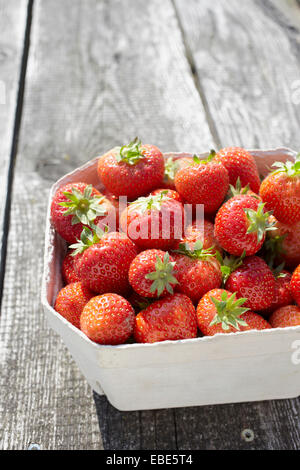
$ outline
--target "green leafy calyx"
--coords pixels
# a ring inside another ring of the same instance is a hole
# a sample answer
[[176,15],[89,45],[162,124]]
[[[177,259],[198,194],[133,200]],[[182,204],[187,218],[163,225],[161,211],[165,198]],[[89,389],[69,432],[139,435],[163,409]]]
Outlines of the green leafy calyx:
[[174,250],[174,252],[185,255],[191,258],[196,259],[200,259],[205,260],[213,258],[216,258],[215,249],[213,246],[207,249],[203,249],[203,244],[201,240],[197,240],[192,248],[188,242],[179,244],[179,248],[176,250]]
[[251,309],[242,307],[242,305],[248,300],[245,298],[236,299],[236,293],[231,294],[224,291],[221,295],[221,301],[211,296],[210,299],[214,304],[217,312],[213,320],[210,324],[210,326],[221,324],[223,330],[228,331],[232,327],[240,331],[240,326],[248,326],[244,320],[239,317]]
[[174,293],[172,285],[178,284],[178,280],[174,277],[174,267],[176,263],[170,261],[169,253],[165,253],[163,260],[158,256],[156,257],[155,270],[145,276],[147,280],[152,280],[153,282],[150,289],[151,294],[156,292],[158,298],[166,289],[170,294]]
[[209,163],[214,159],[216,155],[216,151],[212,149],[213,150],[210,150],[209,156],[207,158],[201,159],[199,156],[195,155],[193,157],[193,163],[196,164],[205,164]]
[[295,162],[290,161],[284,162],[286,163],[280,162],[276,162],[271,166],[277,169],[271,174],[283,173],[285,173],[290,177],[299,176],[300,174],[300,153],[299,153],[296,158]]
[[106,226],[104,231],[99,227],[95,226],[97,225],[92,224],[92,231],[89,227],[84,227],[81,233],[80,240],[78,238],[77,242],[69,247],[70,249],[75,250],[72,252],[72,256],[75,256],[82,253],[88,248],[97,243],[100,241],[104,234],[108,232],[108,226],[107,228]]
[[163,202],[167,199],[171,199],[167,196],[169,190],[165,190],[155,195],[151,195],[147,197],[141,197],[139,198],[135,201],[131,203],[129,207],[135,211],[136,211],[142,214],[149,210],[160,210]]
[[116,158],[118,162],[125,162],[130,165],[134,165],[140,161],[144,156],[142,152],[141,146],[142,146],[141,142],[137,137],[127,145],[121,147],[117,153]]
[[87,185],[83,193],[74,187],[72,187],[71,192],[63,192],[64,196],[69,200],[58,204],[66,208],[63,214],[65,216],[73,215],[72,220],[72,225],[76,224],[81,223],[85,225],[90,225],[97,217],[107,215],[107,210],[103,206],[103,202],[105,198],[101,195],[92,195],[93,188],[92,185]]
[[246,215],[249,223],[249,226],[247,232],[248,234],[253,233],[257,233],[257,240],[259,244],[262,241],[267,231],[276,230],[278,229],[275,226],[275,222],[270,222],[268,218],[272,215],[272,211],[268,212],[264,212],[265,203],[260,203],[256,211],[252,209],[243,209]]
[[217,254],[217,258],[221,265],[221,269],[223,280],[223,285],[225,285],[230,275],[243,264],[243,261],[246,255],[246,251],[244,250],[243,255],[242,253],[241,257],[236,257],[232,255],[230,256],[225,256],[223,259],[219,252]]
[[171,157],[169,157],[165,163],[165,178],[173,181],[175,177],[176,173],[179,168],[179,164],[177,160],[175,160]]

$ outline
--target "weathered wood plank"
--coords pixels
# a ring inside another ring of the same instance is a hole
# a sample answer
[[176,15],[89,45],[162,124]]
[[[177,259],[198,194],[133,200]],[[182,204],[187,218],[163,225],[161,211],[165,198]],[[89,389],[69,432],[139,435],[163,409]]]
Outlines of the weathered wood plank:
[[[13,142],[14,127],[17,104],[20,77],[24,43],[24,38],[26,26],[27,1],[23,0],[13,0],[9,2],[5,0],[0,0],[0,29],[1,33],[0,38],[0,179],[1,183],[0,188],[0,239],[5,246],[4,233],[4,217],[5,213],[7,192],[9,184],[9,172]],[[0,252],[0,290],[1,292],[5,257],[5,247]]]
[[[35,2],[32,30],[32,42],[28,67],[24,113],[14,182],[2,319],[0,327],[1,365],[0,425],[4,448],[26,448],[30,442],[37,442],[43,449],[101,448],[102,444],[91,391],[58,337],[48,330],[42,313],[39,298],[43,248],[43,221],[49,184],[61,175],[102,151],[139,134],[144,141],[155,143],[165,151],[183,149],[199,150],[209,148],[213,143],[202,104],[193,82],[173,8],[171,2],[133,0],[121,1],[44,0]],[[153,443],[158,448],[173,448],[176,439],[174,410],[142,413],[120,413],[111,407],[103,396],[96,399],[104,447],[113,449],[150,447]]]
[[[235,0],[228,2],[217,0],[213,2],[191,0],[188,4],[183,0],[174,0],[177,12],[192,65],[194,66],[200,88],[205,97],[209,114],[213,117],[222,145],[240,145],[263,148],[287,145],[295,148],[300,147],[299,125],[300,121],[299,90],[300,90],[299,37],[300,28],[290,27],[289,21],[269,2],[255,2],[246,0],[242,3]],[[300,399],[283,401],[175,410],[178,446],[184,449],[202,448],[223,449],[300,449]],[[252,429],[255,437],[253,441],[247,443],[241,436],[241,432],[248,428]]]
[[185,0],[174,0],[184,33],[186,42],[193,58],[195,68],[205,95],[209,110],[214,119],[222,145],[233,145],[242,144],[249,148],[265,148],[285,145],[295,148],[300,147],[299,122],[300,124],[299,87],[300,66],[299,61],[299,30],[288,28],[287,22],[279,24],[268,2],[255,2],[251,0],[244,1],[242,7],[238,0],[227,2],[220,0],[212,2],[191,0],[187,9]]

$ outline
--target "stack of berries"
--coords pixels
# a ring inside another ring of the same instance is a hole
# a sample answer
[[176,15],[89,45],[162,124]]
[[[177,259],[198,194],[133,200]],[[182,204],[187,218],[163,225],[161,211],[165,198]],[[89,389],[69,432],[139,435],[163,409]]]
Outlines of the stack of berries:
[[[68,245],[68,252],[62,264],[62,275],[65,285],[57,295],[55,310],[96,343],[115,345],[134,340],[143,343],[194,338],[198,335],[212,336],[218,333],[230,333],[300,325],[300,156],[295,162],[275,163],[273,170],[261,183],[254,158],[242,148],[226,148],[218,152],[211,151],[206,160],[198,157],[165,160],[160,150],[155,146],[143,144],[137,138],[128,145],[116,148],[99,158],[98,167],[99,185],[105,188],[102,195],[96,188],[83,182],[69,184],[59,189],[53,199],[51,209],[52,222],[55,229]],[[199,207],[203,209],[204,218],[199,216]]]

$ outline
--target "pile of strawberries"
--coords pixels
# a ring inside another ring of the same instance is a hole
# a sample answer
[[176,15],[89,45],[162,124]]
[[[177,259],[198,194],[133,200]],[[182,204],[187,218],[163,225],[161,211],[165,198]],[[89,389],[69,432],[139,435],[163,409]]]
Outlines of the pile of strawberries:
[[[65,285],[58,294],[55,305],[57,311],[92,340],[101,344],[115,345],[134,340],[143,343],[194,338],[198,335],[208,335],[300,325],[300,156],[295,162],[275,163],[272,171],[261,183],[254,158],[243,148],[226,148],[218,152],[211,151],[206,160],[197,156],[166,160],[158,147],[143,144],[137,138],[128,145],[115,148],[98,159],[99,184],[106,189],[101,193],[91,185],[81,182],[66,185],[57,191],[52,201],[51,214],[54,229],[70,245],[62,266],[62,274]],[[205,218],[201,217],[199,209],[204,208]],[[193,216],[188,224],[188,212]]]

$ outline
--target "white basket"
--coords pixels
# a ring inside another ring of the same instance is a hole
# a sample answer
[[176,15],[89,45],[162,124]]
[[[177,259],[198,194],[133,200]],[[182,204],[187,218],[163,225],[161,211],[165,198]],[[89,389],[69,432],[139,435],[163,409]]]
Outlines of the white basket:
[[[297,397],[300,393],[300,327],[228,334],[180,341],[169,341],[151,344],[128,344],[117,346],[103,346],[92,342],[80,331],[68,322],[53,309],[56,296],[62,286],[61,271],[61,264],[66,251],[66,244],[55,232],[51,225],[50,214],[51,199],[58,188],[68,183],[81,181],[89,183],[101,189],[97,175],[97,158],[65,176],[52,186],[50,194],[46,226],[44,271],[42,293],[42,304],[50,325],[61,337],[92,388],[99,394],[105,394],[113,406],[120,410],[139,410],[267,400]],[[255,158],[261,174],[266,174],[274,161],[294,159],[296,153],[289,149],[281,149],[264,151],[258,150],[250,151]],[[187,153],[166,153],[165,157],[193,156]]]

